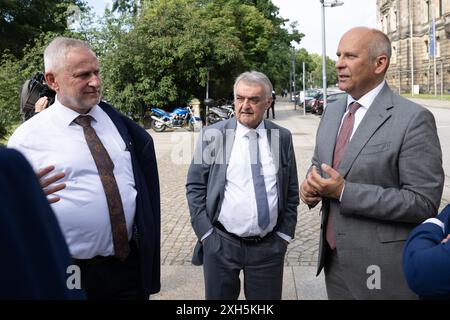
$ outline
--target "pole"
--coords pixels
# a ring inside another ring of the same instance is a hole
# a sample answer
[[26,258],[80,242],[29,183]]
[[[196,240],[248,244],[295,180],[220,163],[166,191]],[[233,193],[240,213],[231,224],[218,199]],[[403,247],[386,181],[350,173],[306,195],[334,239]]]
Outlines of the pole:
[[291,101],[293,101],[292,88],[292,65],[291,67],[289,81],[289,85],[290,97]]
[[207,76],[206,89],[206,99],[209,99],[209,69],[207,72]]
[[440,84],[441,100],[443,97],[443,60],[444,59],[440,58],[440,73],[441,77]]
[[322,5],[322,16],[321,14],[322,22],[322,69],[323,89],[323,107],[325,110],[327,103],[327,88],[326,67],[326,52],[325,25],[325,7],[324,0],[320,0],[320,1]]
[[[209,110],[209,102],[207,103],[205,103],[205,125],[208,126],[209,124],[208,118]],[[205,100],[208,101],[209,99],[209,69],[207,72],[206,93],[206,97]]]
[[413,11],[413,1],[409,0],[409,7],[408,5],[409,10],[409,14],[410,34],[410,56],[411,64],[410,62],[411,72],[411,95],[414,95],[414,57],[413,38],[413,19],[412,15]]
[[303,91],[304,95],[303,102],[303,114],[305,117],[306,113],[306,103],[305,99],[306,101],[305,93],[306,95],[305,86],[305,78],[306,80],[305,73],[305,63],[303,60],[302,64],[303,78],[302,76],[303,84]]
[[435,24],[435,11],[433,6],[432,15],[432,23],[433,33],[432,33],[434,38],[433,40],[434,42],[433,51],[433,61],[434,79],[434,95],[437,96],[437,83],[436,64],[436,47],[437,43],[436,43]]
[[296,79],[295,62],[295,49],[293,46],[292,51],[292,62],[293,78],[293,82],[292,87],[293,85],[294,104],[294,109],[296,110],[297,103],[296,94]]

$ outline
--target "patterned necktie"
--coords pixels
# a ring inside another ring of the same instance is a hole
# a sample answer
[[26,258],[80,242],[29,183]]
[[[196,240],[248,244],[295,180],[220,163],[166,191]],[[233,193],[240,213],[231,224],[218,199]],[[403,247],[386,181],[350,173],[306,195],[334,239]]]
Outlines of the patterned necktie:
[[[361,105],[355,101],[349,105],[349,110],[343,120],[341,128],[337,137],[336,142],[333,159],[333,167],[336,171],[338,168],[342,158],[347,148],[348,143],[350,140],[354,125],[355,117],[355,113]],[[336,240],[335,235],[333,229],[332,214],[331,209],[328,216],[326,235],[326,239],[332,250],[336,248]]]
[[250,160],[253,184],[254,188],[257,207],[258,219],[258,224],[261,229],[265,230],[269,224],[270,220],[269,215],[269,209],[267,197],[266,189],[262,167],[261,158],[259,147],[258,139],[259,135],[256,131],[252,130],[247,133],[246,135],[249,139]]
[[130,251],[127,229],[123,207],[119,191],[115,177],[113,173],[114,165],[107,151],[94,130],[91,125],[92,116],[79,115],[73,122],[81,126],[83,130],[85,138],[98,170],[99,176],[105,192],[110,218],[115,257],[124,262]]

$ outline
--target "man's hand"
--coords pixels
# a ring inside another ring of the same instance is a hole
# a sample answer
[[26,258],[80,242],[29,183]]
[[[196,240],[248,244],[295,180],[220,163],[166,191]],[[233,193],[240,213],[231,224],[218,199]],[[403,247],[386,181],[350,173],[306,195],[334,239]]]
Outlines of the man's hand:
[[45,96],[43,96],[36,101],[35,106],[35,113],[38,113],[42,111],[46,108],[47,108],[48,104],[48,98]]
[[[48,186],[59,180],[63,178],[66,175],[62,172],[58,173],[54,175],[44,179],[45,178],[42,178],[55,169],[55,167],[53,166],[49,166],[39,170],[36,174],[39,180],[44,192],[47,196],[52,194],[65,188],[67,186],[63,183],[54,185],[50,187]],[[56,196],[55,196],[51,198],[48,198],[49,203],[54,203],[60,200],[60,198]]]
[[303,182],[300,188],[300,197],[303,202],[309,206],[312,207],[316,206],[321,200],[321,198],[315,189],[310,185],[309,181],[311,173],[309,173],[307,177]]
[[443,244],[448,242],[449,239],[450,241],[450,234],[448,235],[447,236],[447,237],[442,240],[441,243],[443,243]]
[[313,167],[307,179],[310,186],[322,197],[332,198],[335,199],[339,199],[341,195],[345,182],[345,181],[339,173],[331,167],[323,163],[321,166],[323,172],[327,173],[331,177],[326,179],[321,177],[317,171],[316,167]]

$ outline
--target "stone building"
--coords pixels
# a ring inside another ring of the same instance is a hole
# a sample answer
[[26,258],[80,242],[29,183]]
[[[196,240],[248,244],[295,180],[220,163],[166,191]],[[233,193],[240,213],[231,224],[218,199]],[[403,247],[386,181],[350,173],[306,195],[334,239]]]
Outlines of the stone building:
[[[412,91],[435,94],[435,88],[438,95],[442,92],[446,94],[450,94],[450,0],[377,0],[377,15],[379,28],[388,35],[392,43],[392,55],[391,64],[387,75],[387,79],[391,87],[403,93],[407,93]],[[435,45],[436,59],[430,56],[430,31],[432,27],[433,15],[435,19]]]

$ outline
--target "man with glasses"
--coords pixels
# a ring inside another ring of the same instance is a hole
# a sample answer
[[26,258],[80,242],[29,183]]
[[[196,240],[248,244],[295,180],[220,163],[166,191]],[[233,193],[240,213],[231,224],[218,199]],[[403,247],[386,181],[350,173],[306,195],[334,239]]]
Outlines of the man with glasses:
[[294,236],[297,217],[297,207],[299,203],[297,170],[291,132],[263,118],[272,101],[272,85],[267,77],[260,72],[252,71],[241,74],[235,82],[234,87],[236,117],[207,127],[201,134],[194,157],[187,176],[187,196],[193,228],[199,240],[194,250],[193,263],[197,265],[203,264],[204,271],[206,299],[237,299],[240,292],[240,282],[239,275],[242,269],[244,276],[244,291],[246,299],[281,299],[284,258],[287,246]]

